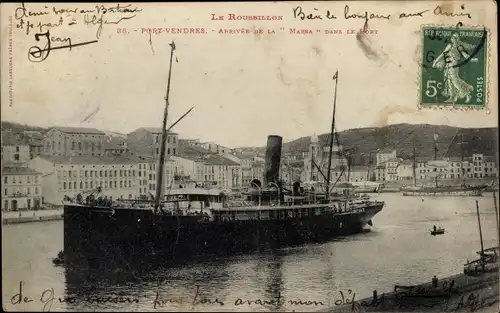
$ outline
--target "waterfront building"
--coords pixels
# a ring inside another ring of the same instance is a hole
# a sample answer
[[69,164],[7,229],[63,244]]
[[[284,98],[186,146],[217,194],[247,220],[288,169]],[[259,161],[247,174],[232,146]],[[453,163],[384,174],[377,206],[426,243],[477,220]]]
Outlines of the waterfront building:
[[301,180],[301,176],[304,169],[304,164],[303,160],[297,159],[291,158],[293,159],[284,159],[281,161],[280,178],[284,184],[293,184],[293,183]]
[[253,177],[252,180],[256,179],[263,183],[264,179],[264,171],[265,161],[260,158],[255,157],[253,163],[252,162],[251,176]]
[[[494,177],[498,177],[498,169],[494,157],[476,153],[471,156],[462,158],[460,157],[450,157],[443,159],[434,161],[432,160],[420,160],[417,164],[417,178],[421,180],[430,179],[436,177],[434,171],[439,172],[439,177],[442,179],[461,179],[463,178],[468,179]],[[431,163],[435,163],[438,162],[440,166],[433,167]]]
[[399,162],[399,163],[396,170],[397,174],[397,180],[406,180],[410,181],[413,180],[413,175],[414,177],[413,170],[413,161],[411,160],[403,160]]
[[385,174],[385,180],[388,181],[394,181],[398,180],[398,173],[397,169],[399,165],[400,161],[398,158],[390,158],[392,159],[388,159],[385,163],[386,167],[385,168],[386,173]]
[[205,155],[203,158],[203,162],[198,170],[202,182],[206,185],[213,185],[214,188],[229,189],[240,187],[241,185],[239,173],[240,169],[240,165],[237,163],[219,155]]
[[42,193],[42,174],[26,166],[4,166],[2,169],[2,211],[12,211],[38,209],[43,202]]
[[130,152],[128,148],[126,139],[121,138],[117,137],[109,137],[111,138],[106,138],[103,149],[104,153],[104,155],[112,156],[129,154]]
[[44,201],[51,204],[58,205],[62,203],[64,196],[75,197],[80,193],[84,197],[99,187],[101,188],[104,195],[113,199],[133,199],[137,198],[139,189],[138,178],[138,163],[137,159],[122,157],[112,157],[104,156],[100,157],[84,156],[68,157],[70,156],[37,156],[29,162],[30,167],[43,174],[42,186]]
[[185,156],[171,156],[169,159],[173,161],[174,165],[173,171],[174,179],[177,182],[187,184],[192,182],[195,183],[199,181],[203,181],[200,175],[200,166],[204,165],[204,160],[197,157]]
[[[311,137],[308,154],[304,159],[303,164],[304,170],[302,176],[302,181],[322,181],[324,179],[320,172],[314,163],[320,168],[324,175],[327,175],[329,159],[329,146],[325,146],[320,144],[318,136],[315,135]],[[335,168],[341,166],[347,166],[348,162],[345,157],[341,156],[342,146],[338,145],[334,145],[332,150],[331,171],[331,179],[336,179],[333,174]]]
[[[146,127],[142,127],[135,130],[127,135],[127,143],[128,147],[132,153],[139,151],[143,152],[147,151],[149,155],[153,156],[157,159],[159,157],[160,151],[162,132],[161,128]],[[179,155],[179,147],[178,134],[173,132],[168,132],[167,136],[165,152],[166,156],[175,155]]]
[[103,154],[103,146],[105,138],[105,133],[94,128],[72,127],[52,127],[44,134],[43,141],[43,155],[64,156],[99,156]]
[[396,154],[396,150],[394,149],[382,149],[376,153],[376,166],[382,165],[386,163],[388,161],[397,157]]
[[[135,156],[128,158],[137,162],[138,171],[137,176],[137,181],[136,185],[138,189],[137,197],[143,199],[149,199],[153,200],[156,196],[156,192],[157,184],[156,186],[158,171],[157,160],[150,156]],[[176,165],[174,161],[170,159],[166,159],[164,165],[164,174],[163,183],[164,187],[163,194],[167,194],[169,189],[174,187],[174,178],[176,171]]]
[[30,145],[23,140],[16,136],[10,133],[2,134],[1,154],[1,158],[2,164],[16,164],[20,165],[25,163],[31,159]]
[[375,170],[375,180],[378,181],[385,181],[386,179],[386,165],[384,164],[378,164],[380,165],[376,165]]
[[349,177],[349,182],[359,182],[368,181],[369,179],[369,170],[367,166],[360,165],[356,165],[354,166],[350,166],[348,175]]
[[254,161],[254,156],[250,154],[240,153],[235,154],[237,155],[240,160],[241,180],[241,185],[242,187],[246,187],[250,186],[252,180],[257,178],[253,176],[253,171],[252,169]]

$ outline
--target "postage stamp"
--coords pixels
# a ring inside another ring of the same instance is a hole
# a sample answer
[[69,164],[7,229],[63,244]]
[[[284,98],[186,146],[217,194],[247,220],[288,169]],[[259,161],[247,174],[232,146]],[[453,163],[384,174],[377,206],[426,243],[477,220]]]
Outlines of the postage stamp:
[[419,98],[421,107],[433,108],[446,107],[454,107],[468,109],[485,109],[488,99],[487,81],[488,43],[488,29],[478,27],[460,27],[424,26],[421,31],[422,41],[422,55]]

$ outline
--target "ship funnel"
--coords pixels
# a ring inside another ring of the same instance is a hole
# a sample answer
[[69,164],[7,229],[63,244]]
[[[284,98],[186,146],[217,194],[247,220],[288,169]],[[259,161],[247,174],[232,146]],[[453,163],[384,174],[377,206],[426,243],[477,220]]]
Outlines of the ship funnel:
[[280,165],[281,158],[282,140],[282,136],[273,135],[268,136],[266,151],[265,159],[264,178],[264,186],[266,186],[270,183],[278,183],[279,179]]

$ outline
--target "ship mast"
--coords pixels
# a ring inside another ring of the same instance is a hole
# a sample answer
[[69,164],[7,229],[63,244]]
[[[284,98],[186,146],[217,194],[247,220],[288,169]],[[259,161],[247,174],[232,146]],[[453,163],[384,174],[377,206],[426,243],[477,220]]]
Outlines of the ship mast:
[[167,135],[167,131],[166,127],[168,115],[169,99],[170,88],[172,67],[173,56],[175,48],[175,44],[173,40],[171,44],[170,42],[171,51],[169,67],[166,96],[165,97],[165,107],[163,119],[160,151],[159,166],[159,170],[157,176],[155,203],[154,210],[156,214],[160,206],[161,197],[162,193],[163,173],[165,158],[166,143]]
[[336,102],[337,95],[338,75],[338,69],[333,77],[335,81],[334,99],[333,106],[332,122],[331,127],[330,138],[329,155],[328,162],[327,177],[326,184],[327,200],[329,203],[330,199],[330,188],[331,168],[332,158],[333,146],[334,134],[335,124]]

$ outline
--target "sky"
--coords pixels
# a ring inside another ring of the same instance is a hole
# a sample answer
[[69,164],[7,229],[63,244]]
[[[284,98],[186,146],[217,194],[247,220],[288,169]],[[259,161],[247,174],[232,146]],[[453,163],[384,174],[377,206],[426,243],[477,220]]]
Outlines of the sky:
[[[52,37],[70,38],[73,44],[97,39],[98,25],[84,25],[85,15],[71,13],[55,14],[53,9],[72,8],[95,10],[95,5],[44,5],[26,4],[23,20],[32,22],[34,27],[27,36],[26,29],[15,28],[24,12],[14,4],[2,12],[2,120],[42,126],[81,126],[128,133],[140,127],[160,127],[165,104],[171,41],[176,45],[172,73],[168,125],[193,106],[193,111],[174,128],[181,138],[197,138],[231,147],[246,146],[264,146],[269,134],[281,135],[286,140],[329,132],[331,123],[335,81],[332,77],[338,70],[336,129],[341,130],[361,127],[376,127],[399,123],[418,123],[441,124],[465,127],[494,127],[498,125],[498,104],[497,76],[488,75],[489,111],[430,110],[418,108],[421,42],[420,29],[423,24],[442,24],[453,25],[466,19],[467,25],[483,24],[496,32],[495,7],[492,1],[465,2],[471,18],[435,16],[433,12],[435,2],[367,2],[325,3],[139,4],[131,6],[143,11],[131,13],[91,13],[110,23],[135,14],[134,18],[121,20],[120,24],[103,24],[97,43],[70,49],[52,50],[46,60],[37,63],[28,61],[28,50],[37,43],[34,37],[38,23],[52,23],[54,27],[42,27],[43,31],[49,30]],[[345,4],[354,12],[398,15],[402,12],[428,11],[423,18],[402,19],[371,19],[368,28],[378,34],[355,35],[365,22],[361,19],[344,19]],[[328,9],[339,17],[334,20],[306,20],[294,19],[293,9],[300,5],[306,12],[324,12]],[[206,34],[148,34],[143,28],[205,28]],[[282,16],[282,20],[267,21],[227,20],[228,14]],[[219,34],[219,29],[243,29],[263,29],[263,35]],[[497,68],[496,49],[496,36],[489,36],[490,71]],[[457,2],[442,8],[456,13],[465,12]],[[313,34],[290,34],[290,28],[312,30]],[[226,20],[211,20],[211,13],[224,16]],[[327,30],[343,30],[343,35],[326,34]],[[42,16],[33,16],[33,12],[53,12]],[[12,53],[9,58],[8,41],[12,39]],[[52,47],[64,44],[53,38]],[[354,34],[345,34],[348,29],[356,30]],[[77,23],[71,27],[66,24],[73,20]],[[64,24],[56,26],[62,16]],[[275,34],[267,34],[269,29],[275,30]]]

